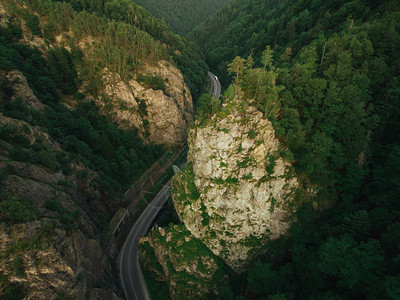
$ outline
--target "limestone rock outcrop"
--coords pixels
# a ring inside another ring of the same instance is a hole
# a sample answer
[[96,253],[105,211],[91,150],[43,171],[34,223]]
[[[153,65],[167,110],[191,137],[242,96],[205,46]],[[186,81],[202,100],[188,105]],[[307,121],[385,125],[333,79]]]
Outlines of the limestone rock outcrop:
[[146,66],[141,72],[148,78],[156,78],[163,81],[164,89],[155,89],[137,78],[126,81],[122,80],[120,76],[115,74],[108,76],[106,88],[106,92],[113,100],[113,104],[112,112],[116,121],[123,127],[132,126],[138,128],[144,140],[149,143],[171,145],[186,140],[186,131],[189,125],[193,120],[193,105],[190,91],[184,81],[182,73],[174,66],[169,63],[161,60],[158,66]]
[[188,159],[189,163],[184,171],[175,177],[172,183],[173,193],[173,202],[180,218],[192,235],[201,240],[214,254],[222,259],[237,272],[243,271],[252,258],[259,254],[268,241],[286,233],[291,223],[290,218],[296,206],[295,200],[298,184],[293,167],[287,158],[289,152],[280,146],[271,123],[254,107],[237,98],[227,102],[211,119],[196,122],[194,128],[190,130],[188,141],[189,148]]
[[38,110],[43,112],[45,107],[42,102],[41,103],[29,86],[26,77],[20,71],[16,70],[12,70],[8,72],[4,71],[0,71],[0,77],[6,78],[12,85],[14,97],[13,95],[12,100],[19,99],[26,105],[32,109]]

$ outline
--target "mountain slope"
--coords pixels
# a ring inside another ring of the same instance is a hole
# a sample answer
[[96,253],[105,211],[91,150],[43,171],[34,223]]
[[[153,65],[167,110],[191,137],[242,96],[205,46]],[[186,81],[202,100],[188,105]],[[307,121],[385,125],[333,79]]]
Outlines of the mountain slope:
[[[289,46],[292,50],[292,58],[305,45],[323,35],[327,37],[344,29],[345,24],[356,26],[368,20],[373,20],[377,17],[381,18],[385,15],[398,11],[398,1],[383,1],[379,6],[372,1],[352,1],[340,0],[323,2],[307,0],[297,1],[284,1],[280,0],[268,1],[253,0],[249,1],[238,0],[233,1],[222,9],[214,16],[196,28],[190,35],[190,39],[194,40],[205,52],[209,64],[218,73],[226,85],[229,81],[226,76],[227,65],[238,55],[245,57],[252,53],[257,62],[266,45],[270,45],[279,54],[283,53]],[[389,37],[389,32],[396,29],[392,25],[391,29],[382,35],[377,35],[374,28],[373,21],[369,30],[374,39],[375,44],[379,44],[377,56],[394,56],[387,51],[392,51],[393,46],[385,45],[385,41],[392,44],[394,39]]]
[[171,30],[179,34],[184,35],[188,33],[198,25],[216,12],[220,8],[230,1],[228,0],[206,0],[202,1],[188,0],[180,1],[172,0],[163,1],[157,0],[135,0],[135,2],[147,9],[156,17],[164,20]]
[[[56,85],[63,93],[72,95],[78,92],[93,100],[107,114],[114,115],[114,120],[126,128],[137,128],[140,136],[148,142],[171,144],[184,140],[185,136],[185,129],[192,119],[193,107],[190,88],[195,98],[202,87],[204,78],[205,66],[198,51],[184,40],[170,32],[168,28],[140,7],[128,1],[108,1],[98,10],[93,3],[82,1],[70,4],[48,1],[31,2],[29,9],[22,9],[11,1],[5,1],[8,13],[4,16],[4,20],[26,19],[27,26],[23,27],[22,38],[25,43],[37,46],[48,56],[50,71],[54,76]],[[171,115],[161,117],[161,111],[169,111]],[[174,63],[184,71],[183,77],[175,67]],[[159,135],[161,131],[165,133],[165,137]]]
[[[84,299],[88,297],[111,299],[121,292],[110,272],[112,268],[104,250],[112,237],[108,222],[119,208],[125,207],[130,203],[122,203],[123,193],[163,152],[162,147],[154,144],[177,144],[185,139],[187,127],[192,118],[193,106],[189,84],[195,93],[201,90],[206,68],[196,47],[170,32],[168,28],[142,8],[129,1],[91,1],[16,1],[0,0],[0,277],[0,299],[50,299],[63,298]],[[177,66],[186,71],[184,76]]]

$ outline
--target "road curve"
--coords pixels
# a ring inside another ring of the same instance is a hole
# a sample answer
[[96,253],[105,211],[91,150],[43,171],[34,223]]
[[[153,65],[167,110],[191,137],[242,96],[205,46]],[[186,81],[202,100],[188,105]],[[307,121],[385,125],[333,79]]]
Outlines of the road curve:
[[221,92],[221,85],[217,77],[213,73],[209,72],[208,73],[209,78],[210,76],[212,86],[213,88],[213,94],[214,98],[219,99]]
[[119,259],[120,277],[126,300],[136,299],[139,300],[150,299],[146,284],[143,277],[138,255],[138,244],[139,238],[145,235],[158,213],[169,197],[169,185],[165,185],[161,190],[147,207],[141,215],[131,230],[124,244],[120,253]]

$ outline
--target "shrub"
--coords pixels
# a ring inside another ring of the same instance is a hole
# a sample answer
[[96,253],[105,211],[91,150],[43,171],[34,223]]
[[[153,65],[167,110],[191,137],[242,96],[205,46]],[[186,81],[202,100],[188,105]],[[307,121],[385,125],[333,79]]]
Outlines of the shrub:
[[250,129],[248,133],[248,137],[251,139],[254,139],[256,136],[256,131],[254,129]]
[[157,75],[153,76],[149,74],[143,75],[144,74],[139,74],[137,77],[137,81],[144,84],[144,85],[155,90],[162,90],[164,93],[166,88],[165,83],[163,78]]
[[26,222],[35,220],[37,215],[37,210],[32,201],[25,198],[17,198],[19,197],[4,195],[3,193],[2,197],[4,200],[0,204],[0,212],[2,216],[6,219],[10,221],[17,222]]
[[148,114],[147,109],[147,105],[145,100],[143,99],[139,99],[139,101],[138,110],[141,117],[147,116]]
[[0,183],[1,183],[5,180],[6,180],[9,175],[9,173],[7,169],[0,169]]
[[30,160],[30,154],[28,150],[18,147],[14,147],[10,152],[10,157],[15,160],[17,161],[24,162],[29,162]]
[[25,297],[24,286],[23,284],[16,284],[15,283],[8,285],[4,290],[5,294],[4,295],[4,299],[7,300],[17,300],[22,299]]
[[46,200],[45,204],[45,208],[46,208],[52,211],[57,211],[57,210],[59,207],[59,201],[57,199],[53,198],[54,199],[50,199]]
[[40,36],[41,34],[41,29],[39,25],[39,19],[36,15],[26,12],[25,13],[23,17],[23,18],[25,21],[26,26],[30,29],[33,35],[37,35]]
[[22,256],[16,255],[13,260],[12,265],[13,269],[14,267],[15,275],[18,277],[22,278],[26,276],[23,264],[23,261],[21,257]]
[[11,142],[15,145],[16,145],[27,148],[28,146],[29,148],[30,142],[28,138],[27,138],[23,135],[19,134],[16,134],[12,136]]

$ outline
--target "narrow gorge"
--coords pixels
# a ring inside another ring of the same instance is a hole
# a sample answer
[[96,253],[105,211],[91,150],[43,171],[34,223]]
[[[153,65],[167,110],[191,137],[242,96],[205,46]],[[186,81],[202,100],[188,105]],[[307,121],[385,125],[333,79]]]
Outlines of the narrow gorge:
[[301,299],[400,299],[400,100],[400,5],[398,0],[227,0],[0,0],[0,299],[148,299],[288,300]]

